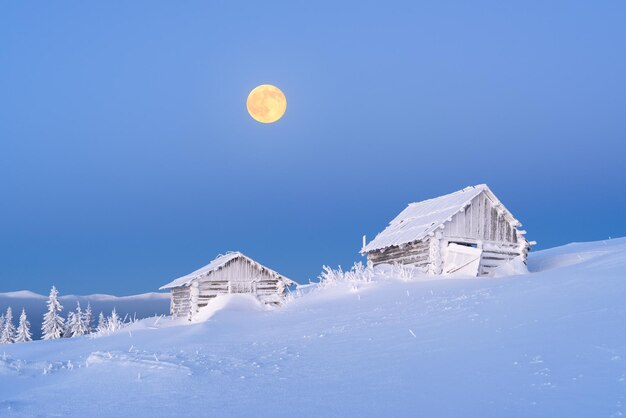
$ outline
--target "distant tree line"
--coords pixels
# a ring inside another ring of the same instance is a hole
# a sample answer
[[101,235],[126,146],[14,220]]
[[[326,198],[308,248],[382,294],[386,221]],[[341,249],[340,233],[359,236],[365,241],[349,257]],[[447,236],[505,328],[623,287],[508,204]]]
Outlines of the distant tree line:
[[[43,317],[42,330],[42,340],[76,337],[91,334],[104,334],[119,330],[130,323],[120,317],[114,307],[110,316],[105,317],[104,313],[100,312],[97,325],[93,325],[92,311],[89,302],[83,311],[78,300],[76,310],[68,312],[66,319],[62,315],[63,307],[58,298],[58,290],[53,286],[47,301],[47,310]],[[30,326],[25,309],[23,308],[16,328],[14,323],[12,309],[9,305],[5,314],[0,314],[0,344],[22,343],[32,341],[32,334],[30,330]]]

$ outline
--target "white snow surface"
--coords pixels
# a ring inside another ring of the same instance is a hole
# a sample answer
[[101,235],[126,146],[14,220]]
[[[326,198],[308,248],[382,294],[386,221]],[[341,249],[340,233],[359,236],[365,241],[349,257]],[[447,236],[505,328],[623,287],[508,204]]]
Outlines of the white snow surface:
[[[456,213],[465,209],[475,197],[484,191],[496,202],[501,204],[485,183],[474,186],[470,186],[456,192],[419,202],[412,203],[391,221],[388,226],[361,250],[364,253],[392,246],[397,246],[422,239],[439,228]],[[503,210],[514,220],[513,216],[502,206]]]
[[393,279],[311,286],[280,309],[260,310],[243,298],[226,298],[214,306],[204,322],[190,324],[183,320],[150,317],[112,335],[98,338],[84,337],[0,346],[0,416],[141,417],[203,416],[222,417],[256,416],[281,417],[380,417],[505,417],[617,417],[626,411],[626,238],[599,242],[575,244],[531,254],[528,274],[498,278],[397,280]]
[[222,295],[219,295],[212,299],[206,306],[202,308],[193,316],[192,321],[195,322],[204,322],[214,317],[214,316],[222,311],[232,314],[239,315],[239,313],[244,313],[266,311],[270,308],[263,304],[252,294],[226,294]]
[[512,259],[498,267],[494,269],[492,277],[498,278],[515,275],[520,275],[527,274],[529,271],[527,266],[522,257],[519,256]]

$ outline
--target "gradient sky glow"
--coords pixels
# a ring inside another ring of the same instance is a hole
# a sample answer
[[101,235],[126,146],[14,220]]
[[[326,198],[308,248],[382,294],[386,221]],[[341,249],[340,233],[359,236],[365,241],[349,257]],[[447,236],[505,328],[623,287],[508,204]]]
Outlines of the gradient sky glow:
[[[363,233],[372,238],[408,203],[455,191],[470,184],[487,183],[521,222],[538,248],[626,235],[626,3],[622,1],[517,2],[311,2],[149,1],[122,2],[4,2],[0,7],[0,292],[27,289],[46,294],[53,283],[65,294],[110,293],[122,295],[150,291],[211,261],[220,251],[239,250],[299,282],[316,278],[323,264],[349,266],[357,259]],[[285,117],[271,126],[257,123],[246,113],[245,100],[251,89],[267,82],[284,91],[289,104]]]

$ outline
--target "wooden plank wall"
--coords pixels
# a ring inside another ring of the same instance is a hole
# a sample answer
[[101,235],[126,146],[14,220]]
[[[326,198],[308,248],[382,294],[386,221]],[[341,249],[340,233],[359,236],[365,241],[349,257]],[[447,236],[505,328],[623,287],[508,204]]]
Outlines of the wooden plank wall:
[[504,212],[498,213],[494,203],[485,193],[481,193],[472,200],[471,204],[466,207],[465,211],[455,214],[450,221],[446,223],[443,233],[443,237],[464,237],[480,240],[500,242],[517,243],[517,239],[516,228],[508,218],[504,216]]
[[447,222],[443,230],[444,240],[441,245],[447,246],[449,242],[462,242],[464,238],[471,242],[479,242],[483,252],[478,276],[488,276],[499,266],[518,256],[522,256],[525,262],[528,251],[523,239],[519,239],[516,226],[511,219],[505,216],[503,211],[499,212],[495,206],[496,202],[492,201],[485,193],[481,193],[473,199],[470,205],[462,212],[458,213],[452,217],[451,221]]

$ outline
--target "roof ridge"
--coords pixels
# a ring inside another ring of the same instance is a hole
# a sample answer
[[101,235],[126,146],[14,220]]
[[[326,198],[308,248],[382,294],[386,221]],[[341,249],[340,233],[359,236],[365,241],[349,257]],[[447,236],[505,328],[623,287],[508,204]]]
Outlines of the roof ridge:
[[245,256],[242,252],[238,251],[227,251],[223,254],[219,254],[211,261],[215,261],[221,258],[235,254]]
[[194,279],[202,275],[206,275],[222,268],[227,264],[241,257],[242,257],[255,265],[259,268],[264,269],[280,277],[284,281],[288,283],[297,283],[283,275],[238,251],[229,251],[224,254],[219,254],[217,257],[207,264],[183,276],[178,277],[166,285],[159,287],[160,290],[168,288],[186,285]]
[[462,189],[446,194],[431,198],[409,203],[407,206],[411,206],[435,200],[444,198],[449,196],[466,192],[474,189],[478,189],[485,190],[485,189],[490,190],[489,185],[483,183],[473,186],[468,186]]

